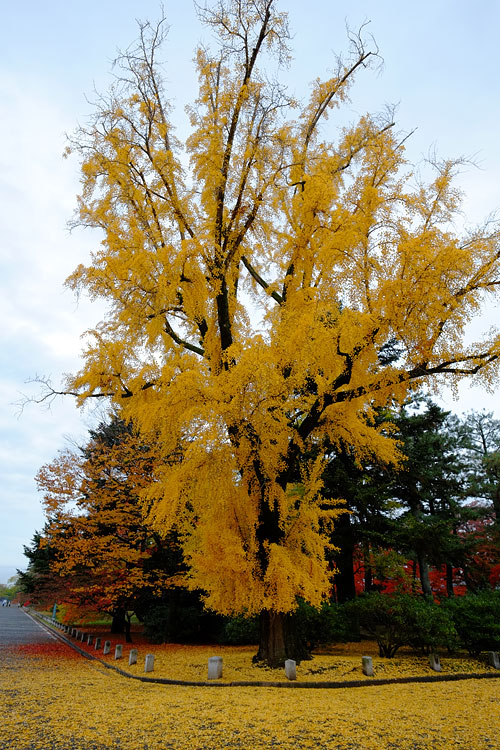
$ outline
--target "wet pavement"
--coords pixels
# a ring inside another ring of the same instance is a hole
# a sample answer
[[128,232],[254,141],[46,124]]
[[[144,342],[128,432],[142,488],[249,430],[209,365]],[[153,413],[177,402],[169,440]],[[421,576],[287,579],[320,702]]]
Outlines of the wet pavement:
[[0,647],[15,646],[25,644],[52,643],[56,639],[21,608],[15,607],[4,607],[0,606]]

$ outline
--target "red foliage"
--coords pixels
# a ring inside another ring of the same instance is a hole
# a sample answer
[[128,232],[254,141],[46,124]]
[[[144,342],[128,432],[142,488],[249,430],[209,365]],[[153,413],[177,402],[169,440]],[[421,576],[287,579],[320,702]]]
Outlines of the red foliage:
[[[397,590],[412,593],[420,593],[419,565],[410,559],[403,564],[403,574],[384,579],[373,576],[371,583],[371,590],[389,594],[393,593]],[[442,566],[438,568],[431,568],[429,574],[431,587],[436,598],[440,599],[447,596],[446,577],[446,567]],[[365,591],[365,577],[366,573],[363,559],[360,552],[356,559],[356,566],[354,575],[355,581],[356,594],[359,595]],[[461,568],[453,568],[453,590],[455,595],[464,595],[467,591]],[[492,568],[490,580],[492,587],[500,580],[500,564]]]
[[57,642],[52,643],[20,644],[13,648],[11,650],[23,656],[31,657],[46,658],[46,657],[53,658],[55,657],[69,659],[74,659],[78,657],[78,653],[63,643]]

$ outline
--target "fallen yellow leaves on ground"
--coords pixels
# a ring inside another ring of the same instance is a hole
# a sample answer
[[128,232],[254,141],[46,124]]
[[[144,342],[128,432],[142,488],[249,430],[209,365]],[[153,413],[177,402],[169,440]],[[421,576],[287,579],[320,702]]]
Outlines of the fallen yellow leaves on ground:
[[[148,676],[166,679],[198,682],[207,680],[208,660],[211,656],[221,656],[223,660],[223,683],[244,681],[265,682],[286,681],[284,670],[272,669],[266,666],[253,664],[252,659],[257,650],[257,646],[234,646],[169,644],[155,645],[145,642],[139,635],[134,637],[134,644],[125,644],[122,637],[105,635],[111,644],[110,653],[104,657],[101,650],[96,652],[94,646],[80,643],[75,644],[88,653],[135,676],[144,676],[145,654],[154,654],[154,673]],[[315,652],[313,659],[301,662],[297,667],[297,680],[304,682],[349,682],[363,680],[370,682],[373,678],[365,676],[362,672],[361,655],[372,656],[375,678],[385,679],[429,676],[437,674],[430,666],[429,657],[407,648],[401,648],[393,659],[379,657],[377,644],[373,641],[358,643],[338,644]],[[496,672],[495,668],[488,666],[485,653],[478,659],[469,657],[464,651],[450,656],[441,656],[442,675]],[[128,655],[132,647],[138,651],[138,662],[134,665],[128,666]],[[114,659],[115,645],[119,643],[123,645],[123,657],[119,660]]]
[[[313,747],[322,750],[416,750],[460,748],[464,750],[496,750],[500,728],[500,680],[473,680],[455,683],[391,685],[342,689],[216,688],[149,684],[127,679],[95,662],[75,657],[74,652],[61,644],[40,650],[27,648],[0,652],[1,676],[0,690],[2,713],[1,750],[196,750],[268,748],[278,747],[284,750]],[[215,654],[214,649],[190,646],[165,649],[179,669],[182,661],[195,671],[207,655]],[[323,663],[322,656],[309,663],[309,670]],[[235,655],[244,660],[245,649],[232,649]]]

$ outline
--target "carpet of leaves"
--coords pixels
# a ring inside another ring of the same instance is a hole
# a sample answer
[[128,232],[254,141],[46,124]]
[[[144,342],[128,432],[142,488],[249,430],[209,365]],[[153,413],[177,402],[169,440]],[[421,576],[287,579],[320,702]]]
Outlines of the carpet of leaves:
[[[340,689],[220,688],[151,684],[130,680],[104,667],[98,662],[86,660],[61,642],[42,646],[26,646],[0,651],[0,703],[1,709],[0,750],[199,750],[264,748],[338,750],[443,750],[456,747],[465,750],[496,750],[500,728],[500,679],[478,680],[445,683],[390,685]],[[145,653],[155,653],[155,677],[206,680],[208,655],[223,655],[225,680],[282,680],[281,673],[252,666],[251,657],[255,649],[185,646],[155,646],[134,642],[139,651],[138,665],[128,667],[128,646],[124,646],[124,659],[114,663],[112,654],[105,659],[132,673],[143,675]],[[298,666],[299,680],[361,679],[360,654],[370,653],[373,643],[336,648]],[[376,676],[405,676],[429,673],[427,658],[404,653],[392,660],[374,659]],[[443,673],[455,671],[487,671],[486,665],[465,658],[450,660],[442,658]]]
[[[236,647],[206,646],[171,644],[156,646],[142,642],[140,638],[134,639],[134,643],[128,646],[115,638],[109,655],[100,658],[136,676],[144,675],[145,654],[152,653],[155,657],[154,677],[190,681],[207,681],[208,657],[213,656],[223,656],[223,682],[244,681],[286,681],[284,671],[253,665],[252,658],[257,651],[257,646]],[[342,644],[316,651],[313,660],[303,661],[297,668],[297,680],[304,682],[348,682],[362,680],[368,682],[373,679],[362,674],[361,655],[371,656],[374,668],[374,678],[394,678],[435,675],[427,656],[417,654],[409,649],[403,649],[392,659],[379,658],[377,643],[365,641],[361,644],[355,643]],[[488,665],[485,653],[478,659],[468,657],[464,652],[449,658],[441,656],[442,674],[495,673],[494,669]],[[138,649],[138,660],[136,665],[128,666],[128,654],[131,648]],[[123,658],[119,661],[114,661],[114,645],[119,642],[123,643]],[[92,647],[82,646],[88,653],[97,654]]]

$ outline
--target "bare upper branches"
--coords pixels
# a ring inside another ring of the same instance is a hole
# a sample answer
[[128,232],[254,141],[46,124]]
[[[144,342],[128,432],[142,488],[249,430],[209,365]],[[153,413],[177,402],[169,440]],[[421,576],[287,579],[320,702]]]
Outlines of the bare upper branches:
[[219,0],[214,3],[203,3],[195,2],[199,17],[202,22],[211,28],[219,39],[221,47],[225,54],[236,53],[241,60],[247,72],[251,71],[263,43],[276,54],[280,63],[286,63],[289,58],[289,51],[287,43],[290,38],[286,14],[275,12],[276,0]]

